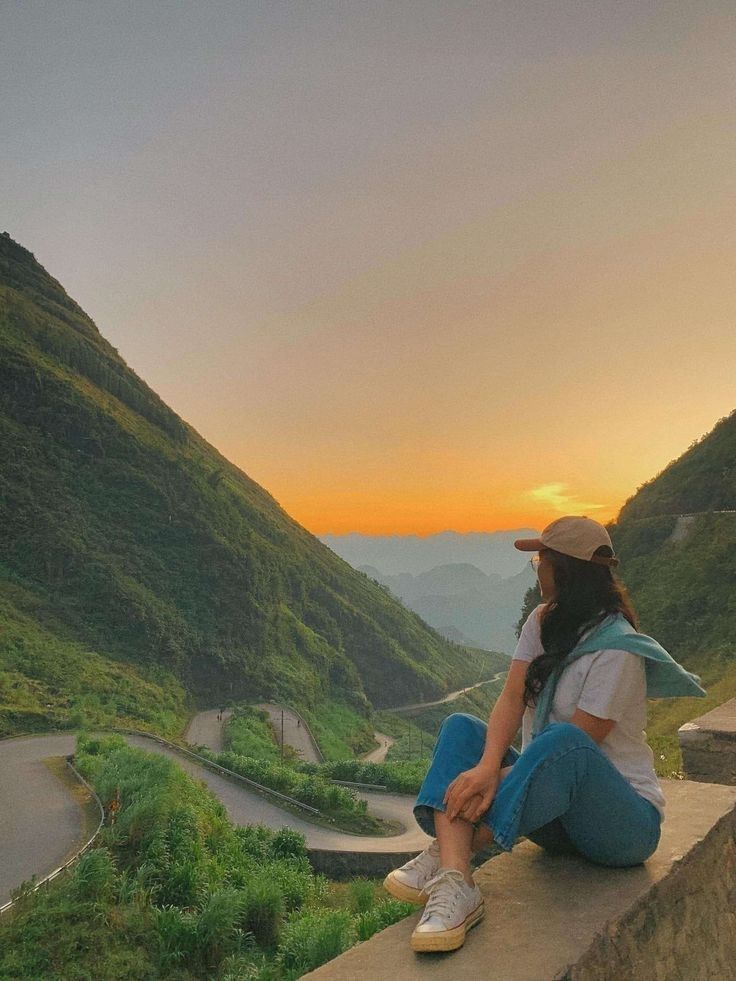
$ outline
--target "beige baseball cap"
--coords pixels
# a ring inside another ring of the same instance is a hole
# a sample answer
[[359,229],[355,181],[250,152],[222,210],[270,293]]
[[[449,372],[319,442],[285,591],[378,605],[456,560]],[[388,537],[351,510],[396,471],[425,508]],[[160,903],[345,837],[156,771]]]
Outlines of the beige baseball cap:
[[[520,539],[513,542],[516,548],[523,551],[537,551],[543,548],[548,548],[579,559],[609,566],[617,566],[619,561],[613,554],[614,551],[610,537],[605,527],[595,520],[581,516],[566,516],[555,520],[545,527],[537,539]],[[610,556],[593,554],[603,545],[612,551]]]

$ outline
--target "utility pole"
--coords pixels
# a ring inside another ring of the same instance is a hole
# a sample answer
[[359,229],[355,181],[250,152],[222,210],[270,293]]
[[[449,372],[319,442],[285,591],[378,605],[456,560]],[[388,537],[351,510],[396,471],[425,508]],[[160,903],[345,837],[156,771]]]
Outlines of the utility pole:
[[282,707],[281,712],[281,758],[283,762],[284,756],[284,711]]

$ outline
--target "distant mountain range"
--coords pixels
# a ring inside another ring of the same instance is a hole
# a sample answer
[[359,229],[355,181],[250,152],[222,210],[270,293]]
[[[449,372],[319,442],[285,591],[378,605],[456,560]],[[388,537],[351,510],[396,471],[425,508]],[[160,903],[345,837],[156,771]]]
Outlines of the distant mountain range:
[[471,565],[488,576],[511,577],[520,572],[529,558],[513,548],[513,541],[518,538],[534,537],[539,531],[527,527],[508,531],[463,533],[447,531],[422,537],[414,535],[369,536],[358,533],[321,536],[321,540],[355,568],[368,565],[380,570],[384,575],[421,574],[445,565]]
[[385,586],[428,623],[449,639],[490,650],[512,653],[516,640],[515,630],[526,590],[536,581],[528,562],[528,555],[514,550],[513,543],[516,538],[535,536],[538,532],[527,527],[512,531],[461,533],[449,531],[427,536],[367,536],[359,533],[323,536],[322,540],[353,566]]
[[532,569],[527,565],[517,575],[505,579],[498,575],[487,575],[471,564],[446,564],[415,576],[406,573],[394,576],[385,575],[373,566],[363,566],[360,570],[385,586],[438,631],[455,642],[511,654],[516,644],[515,628],[526,591],[536,580]]

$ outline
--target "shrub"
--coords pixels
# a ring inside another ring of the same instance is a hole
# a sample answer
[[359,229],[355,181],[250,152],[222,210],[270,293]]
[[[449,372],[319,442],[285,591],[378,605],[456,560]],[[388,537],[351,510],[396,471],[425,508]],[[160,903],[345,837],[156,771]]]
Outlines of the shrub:
[[219,963],[241,934],[238,926],[245,904],[245,897],[235,889],[223,888],[211,893],[207,898],[199,914],[196,925],[197,942],[204,960],[211,963]]
[[73,875],[74,888],[77,895],[86,899],[101,900],[111,896],[116,882],[116,871],[112,857],[105,847],[86,852],[74,866]]
[[277,858],[306,858],[307,852],[304,835],[293,829],[286,827],[282,827],[275,835],[271,844],[271,854]]
[[158,943],[158,957],[160,966],[166,970],[185,959],[193,957],[197,950],[198,944],[195,918],[191,914],[173,906],[154,909],[153,914]]
[[349,899],[350,909],[355,913],[362,913],[371,908],[374,900],[375,890],[373,883],[366,879],[362,878],[357,878],[350,883],[349,890]]
[[189,907],[197,905],[205,888],[203,877],[204,868],[190,859],[182,862],[174,862],[167,869],[165,874],[159,877],[158,891],[159,901],[165,904],[171,904],[183,907]]
[[361,815],[366,813],[366,804],[351,790],[330,783],[326,772],[297,770],[287,765],[246,757],[230,752],[218,754],[206,754],[220,765],[260,784],[315,808],[329,815]]
[[301,763],[297,766],[300,772],[323,778],[386,786],[390,790],[401,793],[416,794],[426,774],[427,760],[411,760],[398,762],[371,763],[358,760],[342,760],[342,761],[320,764]]
[[294,917],[284,928],[278,952],[278,961],[285,970],[298,972],[298,976],[316,968],[342,953],[352,944],[355,936],[351,916],[347,911],[335,910],[315,910]]
[[265,869],[262,874],[251,878],[243,893],[243,909],[242,924],[244,929],[251,934],[260,947],[268,950],[276,947],[284,906],[284,900],[278,883]]
[[274,861],[263,867],[263,874],[273,881],[278,887],[282,896],[285,909],[290,912],[300,908],[314,897],[318,886],[308,861],[304,858]]

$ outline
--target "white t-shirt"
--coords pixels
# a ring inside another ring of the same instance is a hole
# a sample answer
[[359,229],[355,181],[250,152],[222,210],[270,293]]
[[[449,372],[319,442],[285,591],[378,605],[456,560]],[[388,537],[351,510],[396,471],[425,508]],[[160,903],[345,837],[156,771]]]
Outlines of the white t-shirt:
[[[616,723],[599,747],[640,795],[653,803],[663,817],[665,801],[654,767],[653,754],[647,742],[645,729],[647,713],[645,663],[642,656],[625,651],[610,649],[582,655],[565,668],[558,681],[548,721],[570,722],[577,707],[598,718],[613,719]],[[544,608],[544,603],[533,610],[524,624],[512,659],[530,662],[543,653],[541,638],[540,614]],[[534,711],[534,705],[526,707],[522,721],[522,751],[530,744]]]

